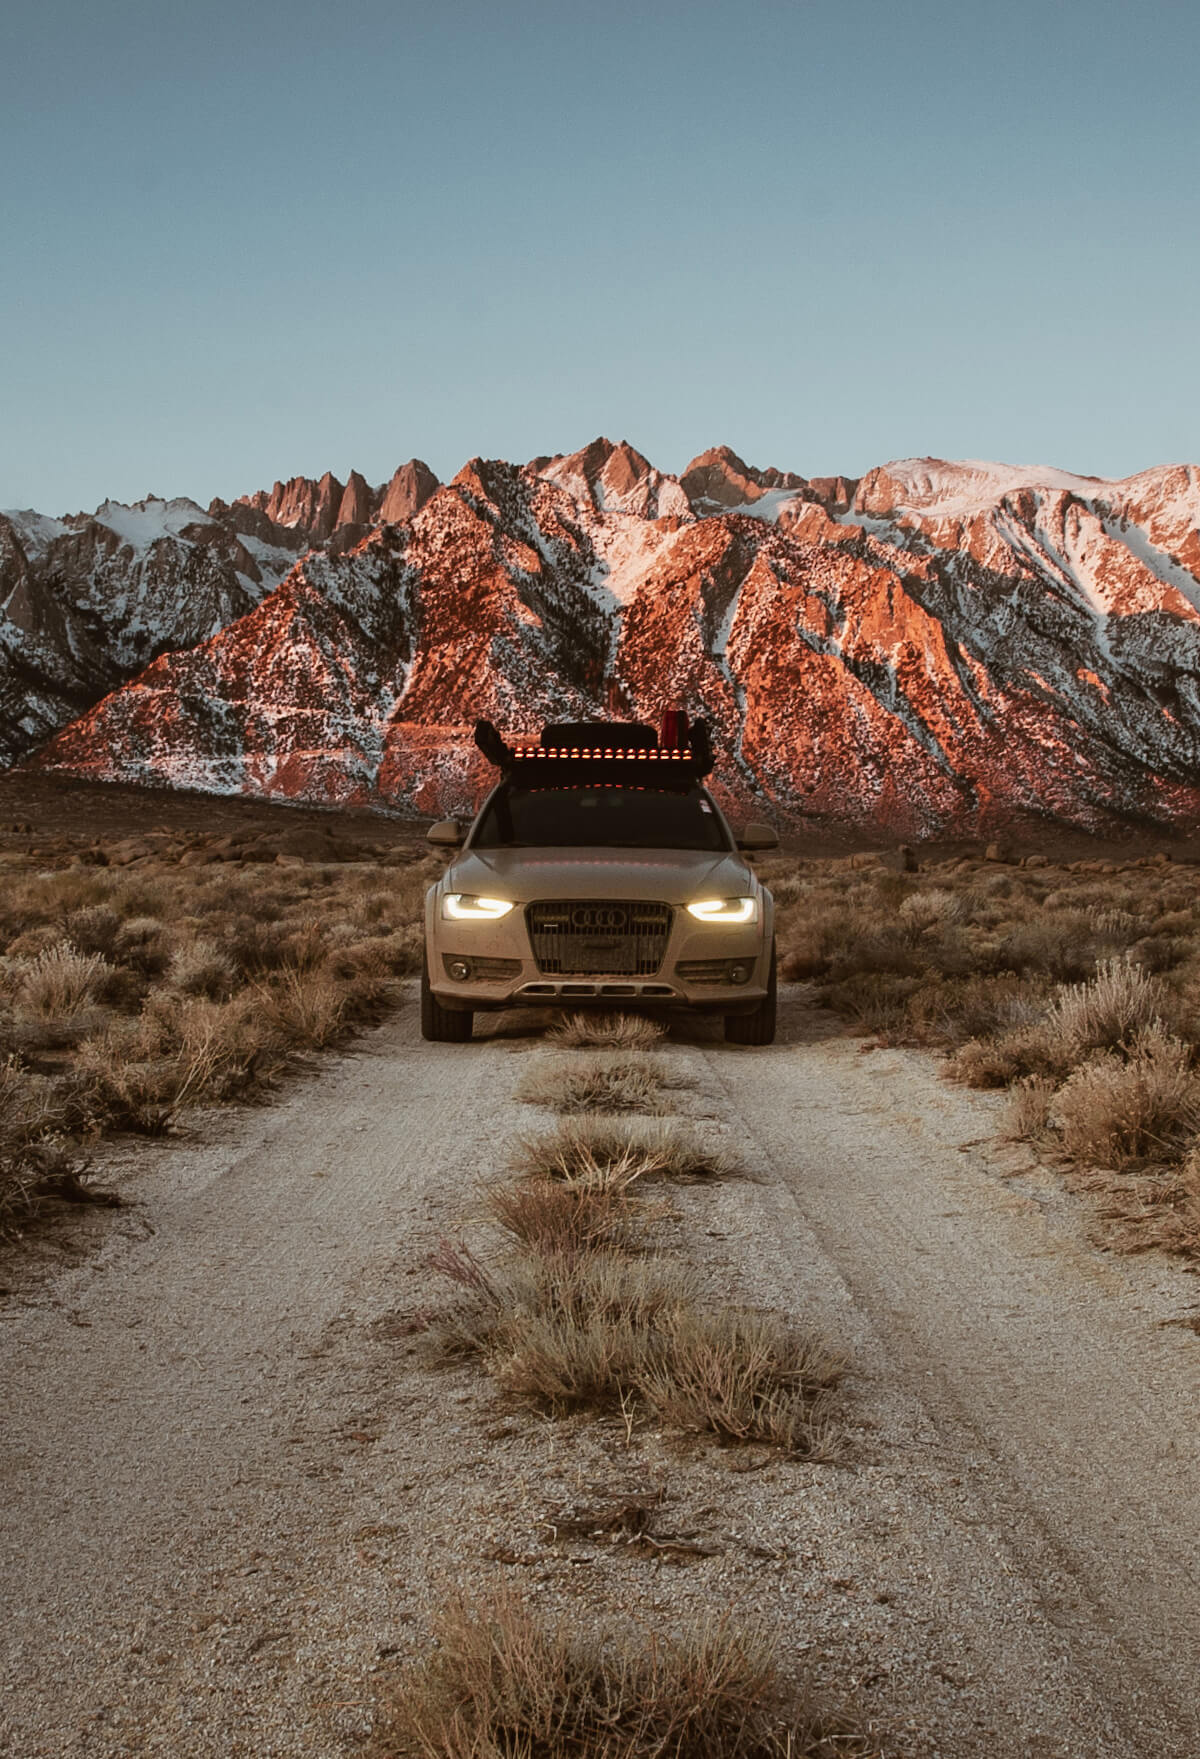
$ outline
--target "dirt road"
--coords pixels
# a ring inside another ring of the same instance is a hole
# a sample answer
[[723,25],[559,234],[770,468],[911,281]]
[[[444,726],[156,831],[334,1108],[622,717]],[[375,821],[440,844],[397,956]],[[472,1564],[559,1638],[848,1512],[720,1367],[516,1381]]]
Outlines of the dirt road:
[[[1200,1306],[1198,1281],[1164,1264],[1112,1261],[1085,1244],[1080,1210],[995,1140],[997,1101],[946,1087],[926,1057],[861,1048],[791,997],[781,1042],[768,1051],[729,1050],[702,1032],[676,1038],[664,1053],[691,1082],[679,1104],[745,1155],[754,1179],[680,1191],[672,1226],[716,1293],[790,1312],[849,1347],[843,1464],[738,1470],[735,1456],[597,1422],[556,1423],[503,1408],[474,1370],[431,1371],[400,1315],[440,1297],[421,1261],[438,1237],[471,1220],[473,1183],[500,1170],[505,1139],[541,1121],[511,1097],[538,1035],[518,1027],[466,1048],[422,1045],[412,1006],[268,1110],[206,1120],[202,1140],[130,1155],[117,1175],[135,1200],[96,1256],[1,1306],[0,1752],[28,1759],[154,1754],[326,1759],[361,1748],[375,1697],[424,1646],[429,1602],[449,1585],[508,1576],[548,1608],[601,1620],[632,1607],[649,1622],[731,1602],[769,1618],[792,1656],[882,1718],[897,1752],[949,1759],[1193,1759],[1200,1751],[1200,1338],[1182,1323]],[[704,1541],[686,1567],[561,1542],[550,1515],[572,1498],[631,1481],[660,1490],[676,1531]]]

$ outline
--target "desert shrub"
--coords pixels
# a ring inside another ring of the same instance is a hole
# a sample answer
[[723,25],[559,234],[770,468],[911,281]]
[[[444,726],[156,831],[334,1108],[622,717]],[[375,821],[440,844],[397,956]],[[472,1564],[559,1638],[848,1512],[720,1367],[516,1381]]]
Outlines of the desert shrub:
[[336,981],[311,967],[286,966],[268,982],[254,985],[264,1019],[272,1030],[287,1043],[303,1049],[315,1049],[327,1047],[339,1035],[347,1007],[347,997]]
[[1141,919],[1125,908],[1111,907],[1097,913],[1094,922],[1095,933],[1104,940],[1126,945],[1144,929]]
[[437,1327],[441,1343],[453,1353],[479,1354],[501,1388],[515,1397],[559,1413],[586,1407],[604,1410],[639,1402],[676,1427],[713,1434],[725,1441],[754,1441],[781,1448],[795,1457],[824,1457],[829,1448],[828,1395],[841,1369],[827,1351],[775,1319],[727,1307],[712,1313],[699,1303],[692,1273],[672,1261],[617,1258],[601,1252],[544,1253],[518,1260],[500,1274],[486,1273],[469,1254],[448,1254],[436,1266],[464,1286],[467,1296]]
[[518,1259],[500,1275],[477,1278],[478,1265],[460,1250],[456,1259],[445,1257],[435,1266],[462,1283],[467,1293],[437,1327],[438,1342],[453,1354],[479,1354],[501,1388],[517,1397],[560,1413],[584,1406],[605,1409],[616,1406],[633,1390],[657,1321],[666,1309],[694,1299],[694,1280],[684,1268],[658,1260],[629,1260],[605,1254],[555,1256],[547,1254]]
[[103,982],[110,969],[99,954],[82,954],[68,941],[60,940],[29,961],[20,976],[15,993],[17,1011],[25,1016],[43,1020],[68,1019],[94,1005]]
[[611,1048],[627,1050],[649,1049],[660,1043],[666,1034],[666,1028],[657,1021],[644,1017],[619,1013],[574,1013],[549,1028],[546,1034],[547,1040],[566,1048]]
[[1051,1109],[1057,1090],[1055,1080],[1039,1075],[1029,1075],[1015,1081],[1010,1091],[1008,1120],[1010,1137],[1019,1140],[1038,1140],[1048,1133]]
[[906,1016],[920,1042],[958,1046],[971,1039],[991,1038],[1034,1023],[1046,1012],[1047,986],[1043,981],[1007,974],[991,977],[973,976],[928,983],[911,993],[906,1005]]
[[1192,1068],[1190,1048],[1153,1025],[1141,1029],[1123,1055],[1105,1051],[1073,1070],[1055,1098],[1052,1115],[1061,1133],[1064,1148],[1075,1158],[1120,1168],[1145,1159],[1164,1160],[1179,1159],[1200,1129],[1200,1078]]
[[69,913],[64,922],[65,937],[82,953],[99,955],[112,961],[122,921],[120,913],[109,903],[88,906]]
[[1195,942],[1188,937],[1160,931],[1134,941],[1128,948],[1129,960],[1151,974],[1160,974],[1174,969],[1188,960],[1194,950]]
[[963,901],[954,893],[943,889],[933,888],[910,893],[901,901],[898,911],[899,918],[905,925],[918,934],[930,929],[944,926],[958,921],[964,913]]
[[615,1054],[541,1062],[525,1075],[517,1089],[517,1097],[528,1103],[543,1105],[560,1112],[623,1111],[654,1113],[665,1110],[663,1091],[671,1078],[660,1062],[641,1054]]
[[1141,968],[1123,959],[1102,961],[1089,982],[1062,987],[1047,1012],[1046,1023],[1048,1031],[1059,1039],[1073,1062],[1095,1050],[1116,1049],[1131,1042],[1141,1030],[1170,1021],[1175,1012],[1170,994],[1161,982],[1148,976]]
[[150,978],[160,975],[166,970],[169,960],[167,932],[165,926],[158,918],[151,916],[134,916],[121,922],[114,939],[114,958],[145,977]]
[[380,1752],[424,1754],[429,1759],[855,1759],[873,1759],[881,1750],[869,1732],[823,1708],[812,1692],[786,1684],[765,1631],[737,1628],[728,1617],[686,1626],[680,1634],[652,1637],[577,1632],[560,1621],[544,1623],[508,1589],[499,1589],[479,1605],[458,1598],[441,1611],[429,1659],[405,1676],[379,1714]]
[[679,1429],[713,1433],[725,1441],[755,1441],[781,1447],[792,1457],[815,1457],[827,1450],[827,1396],[840,1377],[843,1365],[829,1351],[772,1316],[744,1313],[732,1307],[714,1311],[686,1306],[670,1313],[637,1375],[636,1388],[661,1420]]
[[235,921],[225,947],[240,977],[252,979],[278,969],[288,962],[288,928],[278,921],[263,921],[251,915],[241,915]]
[[635,1242],[633,1224],[644,1210],[632,1190],[637,1178],[637,1162],[633,1159],[615,1163],[569,1182],[545,1177],[493,1183],[484,1189],[484,1209],[490,1220],[534,1253],[566,1259],[587,1251],[631,1249]]
[[1008,928],[999,941],[998,957],[1004,968],[1021,973],[1043,973],[1060,981],[1078,980],[1087,977],[1095,967],[1098,949],[1094,920],[1083,910],[1041,911]]
[[950,1078],[976,1088],[1002,1088],[1020,1079],[1033,1076],[1061,1079],[1069,1070],[1072,1060],[1070,1051],[1059,1033],[1051,1031],[1044,1021],[1014,1028],[993,1038],[970,1040],[952,1054],[945,1068]]
[[44,922],[32,925],[16,934],[9,940],[6,950],[7,957],[17,960],[29,960],[61,944],[63,939],[60,926]]
[[865,972],[852,975],[821,990],[821,998],[858,1022],[868,1031],[887,1035],[902,1033],[908,1021],[908,1006],[910,999],[921,986],[920,976],[872,972]]
[[621,1119],[581,1116],[562,1120],[553,1130],[516,1139],[510,1158],[512,1169],[523,1176],[559,1179],[569,1183],[617,1174],[630,1179],[711,1179],[736,1176],[740,1169],[732,1156],[705,1143],[694,1128],[673,1120]]
[[927,959],[915,945],[906,928],[897,922],[888,922],[881,926],[866,929],[851,942],[843,942],[836,946],[828,960],[828,976],[831,983],[838,984],[865,976],[919,976],[927,967]]
[[174,951],[169,960],[168,981],[171,987],[182,994],[217,999],[230,993],[236,977],[235,967],[230,957],[212,941],[204,938],[189,941]]

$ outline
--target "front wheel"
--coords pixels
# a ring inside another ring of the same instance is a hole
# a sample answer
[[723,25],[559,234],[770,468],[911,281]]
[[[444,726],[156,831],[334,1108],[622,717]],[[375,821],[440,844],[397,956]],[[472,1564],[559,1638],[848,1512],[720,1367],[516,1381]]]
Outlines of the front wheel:
[[473,1028],[473,1012],[464,1010],[454,1010],[443,1007],[430,989],[427,956],[422,963],[421,982],[421,1031],[423,1039],[433,1042],[465,1042],[471,1039]]
[[763,1046],[773,1043],[776,1031],[777,997],[776,948],[773,940],[771,951],[767,995],[752,1013],[725,1016],[724,1033],[726,1042],[751,1046]]

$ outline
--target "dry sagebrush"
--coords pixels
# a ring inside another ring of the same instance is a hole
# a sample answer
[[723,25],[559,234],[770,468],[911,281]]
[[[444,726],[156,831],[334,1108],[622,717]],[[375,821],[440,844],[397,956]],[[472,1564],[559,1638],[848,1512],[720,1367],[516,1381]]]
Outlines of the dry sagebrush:
[[652,1636],[611,1629],[603,1636],[542,1620],[516,1595],[502,1587],[477,1603],[460,1596],[449,1601],[435,1623],[435,1645],[425,1663],[407,1674],[379,1711],[377,1754],[423,1754],[428,1759],[854,1759],[870,1759],[881,1752],[875,1739],[848,1716],[832,1714],[809,1687],[787,1682],[766,1631],[724,1617],[689,1623],[677,1633]]
[[683,1083],[660,1060],[638,1053],[612,1053],[585,1057],[541,1059],[524,1077],[516,1090],[519,1099],[564,1113],[609,1112],[661,1113],[666,1110],[664,1088]]

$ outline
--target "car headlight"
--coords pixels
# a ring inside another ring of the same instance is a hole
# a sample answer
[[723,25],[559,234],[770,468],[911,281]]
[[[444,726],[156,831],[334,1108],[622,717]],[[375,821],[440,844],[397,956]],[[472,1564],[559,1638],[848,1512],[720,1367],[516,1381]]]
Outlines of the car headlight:
[[442,900],[442,917],[452,920],[495,920],[505,916],[515,907],[511,901],[481,896],[458,894],[446,894]]
[[728,924],[742,924],[758,920],[758,901],[753,895],[733,898],[697,901],[687,905],[688,912],[694,917],[704,922]]

